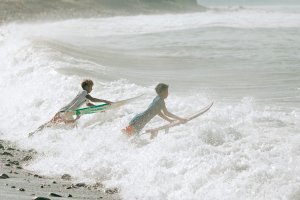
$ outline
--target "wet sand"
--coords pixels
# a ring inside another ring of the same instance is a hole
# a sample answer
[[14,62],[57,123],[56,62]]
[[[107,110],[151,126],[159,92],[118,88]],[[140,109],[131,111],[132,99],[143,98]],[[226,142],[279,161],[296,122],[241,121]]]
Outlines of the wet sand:
[[94,199],[113,200],[120,199],[117,188],[105,188],[100,182],[93,185],[89,185],[82,183],[73,182],[71,176],[67,174],[61,177],[55,178],[41,176],[33,172],[23,169],[24,165],[34,159],[36,153],[33,149],[28,151],[20,149],[15,145],[7,141],[0,140],[0,197],[1,200],[23,200],[34,199],[39,200],[56,199],[68,199],[96,200]]

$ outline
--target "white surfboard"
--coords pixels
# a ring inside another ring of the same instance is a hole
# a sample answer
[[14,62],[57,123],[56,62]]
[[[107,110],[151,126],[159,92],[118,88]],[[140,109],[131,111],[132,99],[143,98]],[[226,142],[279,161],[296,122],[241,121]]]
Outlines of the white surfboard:
[[109,105],[110,104],[102,104],[88,107],[76,109],[77,110],[67,111],[68,114],[73,115],[78,115],[93,114],[99,112],[100,112],[117,108],[129,103],[139,98],[144,95],[141,95],[131,98],[115,102]]
[[[182,124],[183,123],[179,121],[175,121],[171,123],[169,123],[161,126],[155,127],[157,128],[149,129],[145,130],[144,134],[147,133],[156,134],[161,130],[165,130],[165,132],[168,132],[169,128],[177,126]],[[187,122],[192,120],[200,116],[205,113],[212,107],[213,103],[213,102],[211,103],[197,112],[185,118],[186,120],[187,118]]]

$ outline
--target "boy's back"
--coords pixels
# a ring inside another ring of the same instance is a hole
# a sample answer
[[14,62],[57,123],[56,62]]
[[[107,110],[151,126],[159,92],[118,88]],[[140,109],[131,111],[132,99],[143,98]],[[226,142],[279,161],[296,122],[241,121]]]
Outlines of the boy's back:
[[165,108],[165,103],[163,99],[158,95],[154,99],[147,109],[143,112],[137,115],[131,120],[129,124],[134,126],[138,132],[139,131],[142,130],[145,125],[155,116],[163,109]]

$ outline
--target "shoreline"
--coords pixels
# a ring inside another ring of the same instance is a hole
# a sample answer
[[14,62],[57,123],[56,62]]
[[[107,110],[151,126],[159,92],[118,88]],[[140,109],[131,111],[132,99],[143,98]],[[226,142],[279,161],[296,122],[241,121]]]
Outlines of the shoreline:
[[20,200],[37,199],[35,200],[59,199],[63,200],[70,199],[75,199],[94,200],[98,199],[107,200],[117,200],[121,199],[118,194],[118,189],[114,188],[110,189],[106,188],[100,183],[90,185],[83,183],[76,183],[72,182],[72,177],[66,173],[60,178],[56,178],[41,176],[31,171],[23,169],[22,166],[31,161],[37,153],[34,149],[28,150],[23,150],[19,148],[11,142],[2,140],[0,140],[0,200]]

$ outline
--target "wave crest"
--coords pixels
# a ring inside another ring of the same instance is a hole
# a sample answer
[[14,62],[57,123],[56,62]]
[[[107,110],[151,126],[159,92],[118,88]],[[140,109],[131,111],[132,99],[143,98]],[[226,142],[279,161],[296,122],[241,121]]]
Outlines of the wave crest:
[[53,19],[60,19],[82,17],[90,17],[102,15],[121,15],[144,14],[169,12],[182,12],[203,11],[204,7],[198,5],[196,0],[88,0],[84,1],[74,0],[55,0],[51,1],[37,0],[20,1],[16,0],[4,0],[0,2],[0,23],[2,22],[18,20],[30,20]]

